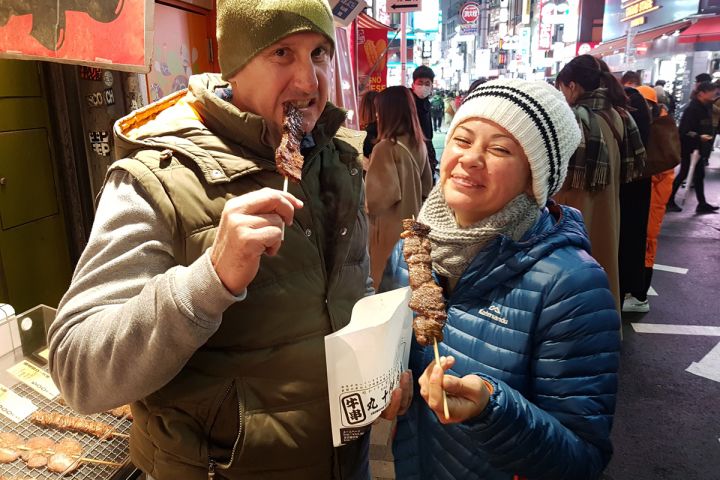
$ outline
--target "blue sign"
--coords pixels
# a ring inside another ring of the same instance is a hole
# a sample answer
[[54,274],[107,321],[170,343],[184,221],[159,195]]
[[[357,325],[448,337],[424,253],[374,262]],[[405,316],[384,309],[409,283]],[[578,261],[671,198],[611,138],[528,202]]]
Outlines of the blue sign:
[[337,4],[334,6],[332,11],[334,16],[338,17],[339,19],[346,20],[349,15],[356,9],[360,2],[359,0],[339,0]]
[[700,0],[606,0],[604,13],[602,42],[606,42],[627,35],[630,29],[635,32],[640,32],[678,21],[698,13],[700,5]]

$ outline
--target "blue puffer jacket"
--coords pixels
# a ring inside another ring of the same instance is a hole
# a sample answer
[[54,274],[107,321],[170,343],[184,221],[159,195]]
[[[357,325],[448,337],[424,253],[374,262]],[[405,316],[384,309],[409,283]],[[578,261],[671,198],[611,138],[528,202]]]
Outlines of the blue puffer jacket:
[[[512,480],[515,474],[520,478],[558,480],[590,480],[598,478],[613,454],[609,438],[616,401],[620,322],[604,271],[589,254],[589,243],[580,214],[572,208],[551,205],[519,243],[502,236],[479,252],[448,299],[448,318],[440,355],[453,355],[457,360],[450,374],[461,376],[476,373],[495,387],[487,407],[479,416],[463,423],[443,426],[419,394],[416,380],[434,357],[432,348],[423,348],[413,341],[410,362],[415,381],[414,399],[406,415],[399,418],[394,447],[396,474],[399,479],[459,479]],[[399,243],[391,256],[381,288],[389,289],[407,285],[407,269]]]

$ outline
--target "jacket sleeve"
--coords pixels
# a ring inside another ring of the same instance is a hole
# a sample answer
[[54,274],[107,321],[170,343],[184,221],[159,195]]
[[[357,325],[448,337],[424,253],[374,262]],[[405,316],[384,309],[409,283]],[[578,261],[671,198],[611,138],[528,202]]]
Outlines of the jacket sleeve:
[[101,195],[89,241],[78,263],[69,288],[59,306],[58,312],[49,332],[51,374],[69,405],[81,413],[97,412],[139,399],[159,389],[175,376],[191,356],[219,328],[224,310],[240,299],[229,292],[216,275],[207,252],[187,267],[177,265],[174,259],[170,229],[145,197],[142,189],[130,174],[118,169],[110,175]]
[[399,173],[396,165],[393,146],[390,141],[384,140],[376,145],[371,156],[366,177],[366,202],[369,216],[377,216],[381,215],[402,200]]
[[700,120],[698,112],[692,102],[686,109],[681,118],[679,127],[681,142],[685,148],[686,151],[692,151],[700,148],[700,141],[699,137],[700,127]]
[[433,186],[433,172],[431,167],[429,161],[424,161],[421,176],[421,197],[423,202],[427,199]]
[[494,387],[488,406],[478,417],[463,425],[487,454],[493,466],[507,472],[539,480],[591,480],[599,478],[612,454],[610,434],[616,399],[620,341],[619,334],[620,322],[604,271],[594,263],[586,262],[584,268],[559,273],[547,293],[535,333],[534,350],[530,369],[534,374],[527,398],[506,384],[491,377],[483,375]]
[[652,118],[647,103],[642,95],[637,90],[633,89],[629,97],[630,101],[630,106],[633,107],[631,114],[637,126],[643,145],[647,145],[649,137]]

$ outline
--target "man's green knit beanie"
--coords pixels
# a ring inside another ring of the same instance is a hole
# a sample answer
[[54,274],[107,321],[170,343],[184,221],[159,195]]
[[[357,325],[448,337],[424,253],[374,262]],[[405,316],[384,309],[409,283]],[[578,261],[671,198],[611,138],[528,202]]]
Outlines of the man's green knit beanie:
[[326,0],[217,0],[217,26],[218,56],[223,79],[227,80],[240,70],[262,50],[288,35],[300,32],[315,32],[326,36],[330,41],[334,50],[335,44],[333,16]]

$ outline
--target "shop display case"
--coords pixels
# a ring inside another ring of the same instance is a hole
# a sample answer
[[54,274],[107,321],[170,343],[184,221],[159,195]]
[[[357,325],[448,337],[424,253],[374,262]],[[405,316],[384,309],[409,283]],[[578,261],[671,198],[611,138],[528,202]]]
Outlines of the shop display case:
[[[140,474],[129,461],[129,433],[132,421],[128,414],[104,412],[92,415],[82,415],[75,412],[64,403],[48,374],[47,331],[55,315],[55,309],[44,305],[40,305],[18,315],[8,314],[8,310],[0,308],[0,350],[0,434],[13,434],[19,436],[25,443],[33,437],[45,437],[55,442],[71,438],[82,452],[71,457],[78,462],[65,471],[54,472],[45,466],[29,468],[30,463],[20,458],[7,463],[0,463],[0,478],[57,479],[128,480],[138,478]],[[105,426],[98,436],[37,425],[39,412],[47,413],[51,416],[66,416],[92,427],[99,427],[98,421]],[[27,459],[31,450],[24,444],[15,449]],[[50,458],[56,451],[51,448],[37,453]]]

